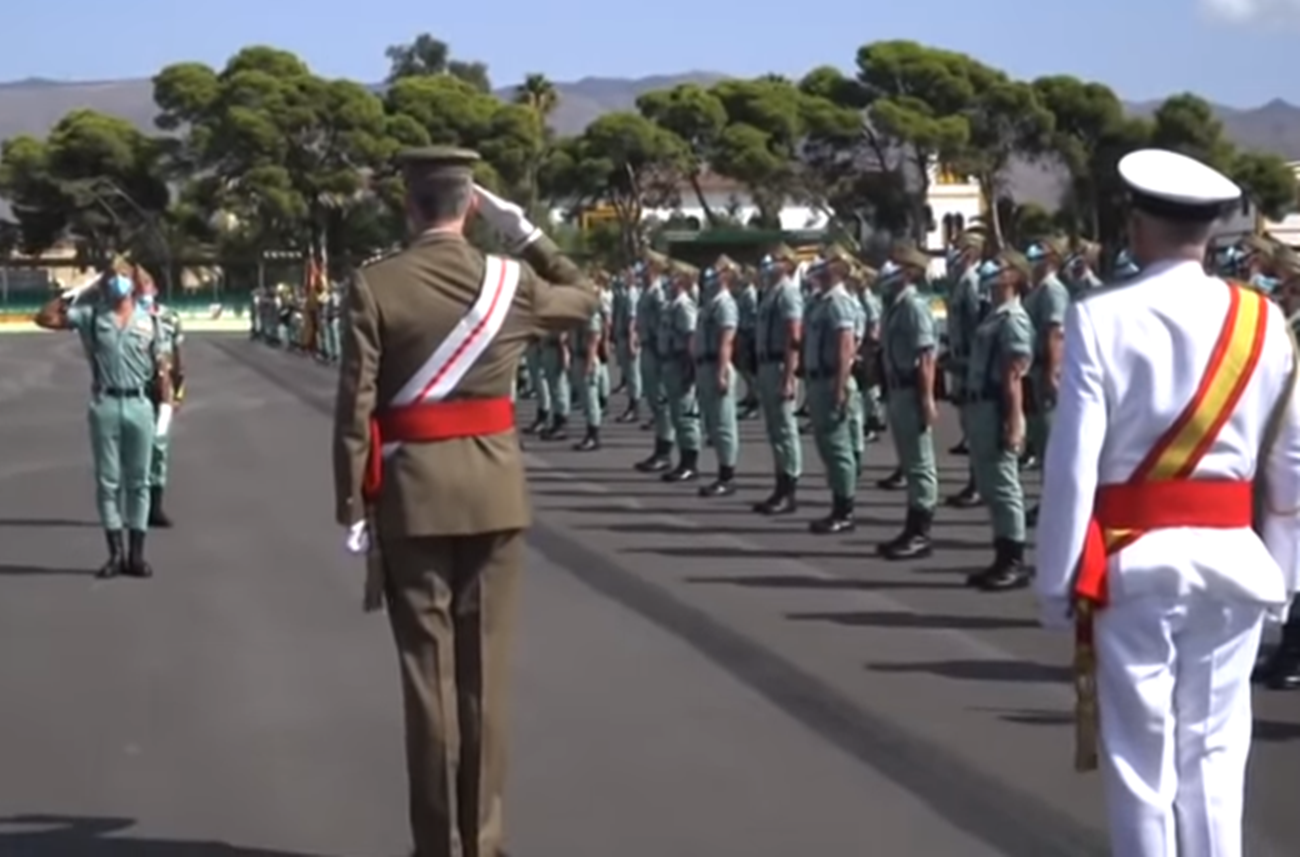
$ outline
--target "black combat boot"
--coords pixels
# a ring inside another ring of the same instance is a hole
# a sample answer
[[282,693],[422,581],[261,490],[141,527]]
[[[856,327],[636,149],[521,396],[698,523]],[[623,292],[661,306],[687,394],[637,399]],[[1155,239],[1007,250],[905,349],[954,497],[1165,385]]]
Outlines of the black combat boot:
[[595,426],[588,426],[586,433],[583,439],[572,447],[575,451],[586,452],[596,451],[601,448],[600,433],[599,427]]
[[129,576],[142,579],[153,577],[153,570],[145,559],[145,546],[146,532],[139,530],[130,530],[128,536],[128,553],[125,568],[123,573]]
[[556,415],[548,426],[538,431],[537,435],[541,440],[550,441],[561,441],[567,439],[567,426],[568,422],[567,417]]
[[1024,543],[1006,539],[997,539],[994,544],[995,556],[993,563],[988,568],[967,577],[967,585],[985,592],[998,592],[1024,588],[1029,584],[1031,576],[1024,562]]
[[150,489],[150,508],[148,522],[149,528],[171,528],[174,524],[165,511],[163,505],[164,490],[162,486],[155,486]]
[[640,405],[639,400],[631,400],[626,410],[616,418],[616,422],[621,423],[629,423],[638,421],[640,418]]
[[957,445],[949,449],[949,454],[956,456],[962,456],[969,455],[969,451],[968,442],[964,436]]
[[979,493],[972,475],[961,491],[945,499],[945,505],[954,508],[972,508],[982,505],[983,501]]
[[778,473],[776,479],[776,486],[772,495],[764,501],[754,505],[753,510],[758,513],[766,515],[786,515],[797,511],[797,479],[787,474]]
[[119,530],[105,530],[105,537],[108,550],[108,559],[95,575],[99,579],[109,579],[122,574],[125,568],[125,562],[123,546],[123,533]]
[[1025,523],[1026,527],[1033,528],[1037,526],[1039,515],[1040,507],[1037,503],[1025,514]]
[[903,529],[896,538],[878,546],[877,553],[886,559],[895,560],[911,559],[929,556],[932,551],[932,545],[929,535],[933,514],[931,510],[915,509],[908,509]]
[[549,426],[550,422],[550,415],[548,411],[542,409],[538,409],[533,422],[523,429],[523,434],[533,435],[539,433]]
[[661,479],[665,482],[674,483],[692,481],[698,479],[698,450],[681,450],[679,464],[670,471],[662,474]]
[[851,532],[857,528],[854,517],[854,498],[850,497],[834,496],[832,500],[832,507],[829,515],[824,518],[810,522],[809,529],[812,533],[822,535]]
[[1283,627],[1281,643],[1260,669],[1260,677],[1268,688],[1281,691],[1300,689],[1300,610],[1293,608],[1292,615]]
[[721,497],[730,496],[735,493],[734,478],[734,467],[720,466],[717,479],[712,483],[699,489],[698,494],[702,497]]
[[653,451],[650,456],[634,465],[635,470],[645,473],[654,473],[668,471],[671,467],[671,458],[672,444],[656,438]]
[[876,482],[876,487],[882,490],[899,490],[906,486],[906,478],[901,467],[899,467],[888,476]]

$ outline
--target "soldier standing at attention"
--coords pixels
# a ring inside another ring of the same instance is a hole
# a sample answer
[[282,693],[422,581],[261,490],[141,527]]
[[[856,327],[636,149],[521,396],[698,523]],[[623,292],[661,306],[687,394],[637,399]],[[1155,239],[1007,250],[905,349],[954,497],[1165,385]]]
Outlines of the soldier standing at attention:
[[968,577],[967,585],[986,591],[1002,591],[1026,586],[1030,578],[1024,563],[1026,536],[1024,494],[1019,471],[1019,459],[1025,440],[1023,381],[1032,363],[1034,340],[1032,322],[1020,302],[1032,279],[1032,269],[1027,259],[1016,251],[1006,250],[984,264],[980,274],[993,298],[993,309],[974,332],[965,383],[971,458],[979,488],[988,506],[993,533],[995,557],[989,567]]
[[699,310],[693,293],[700,272],[684,262],[673,262],[670,268],[671,301],[660,316],[656,350],[659,356],[661,377],[666,397],[667,412],[672,424],[679,455],[678,466],[661,475],[664,482],[694,481],[698,476],[698,460],[701,443],[696,377],[692,343],[695,339]]
[[908,507],[904,527],[898,536],[878,547],[878,553],[888,559],[906,559],[930,555],[932,547],[929,535],[938,498],[938,478],[933,442],[933,428],[937,418],[935,392],[937,330],[929,303],[920,293],[915,285],[925,277],[929,261],[927,255],[913,247],[904,247],[894,251],[888,273],[882,268],[881,278],[886,308],[882,334],[884,363],[888,388],[887,413],[900,467],[906,479]]
[[734,264],[724,256],[703,274],[703,300],[694,345],[701,414],[705,431],[718,462],[718,475],[714,482],[698,489],[701,497],[729,496],[735,493],[734,478],[739,449],[736,395],[738,376],[733,360],[738,340],[739,311],[733,291],[738,273]]
[[853,433],[858,432],[857,442],[861,443],[861,427],[852,417],[858,407],[853,365],[857,354],[860,311],[844,284],[854,258],[839,247],[831,247],[824,259],[809,270],[809,277],[814,289],[805,324],[802,358],[814,440],[825,469],[832,500],[830,513],[825,517],[811,522],[808,529],[815,534],[834,534],[855,530],[854,511],[858,466]]
[[339,357],[340,349],[340,298],[339,288],[333,284],[326,284],[323,291],[321,310],[323,321],[321,330],[322,340],[322,356],[326,363],[336,363]]
[[620,278],[621,287],[616,288],[611,324],[620,372],[620,386],[625,389],[627,396],[627,407],[617,418],[617,422],[624,423],[637,422],[640,418],[640,410],[643,393],[641,362],[641,345],[636,336],[637,310],[641,297],[640,272],[639,267],[631,273]]
[[543,334],[540,343],[544,382],[551,394],[550,423],[536,432],[541,440],[564,440],[568,438],[567,427],[572,407],[572,387],[570,380],[572,354],[569,331],[549,331]]
[[803,332],[804,300],[794,274],[798,261],[790,247],[780,245],[762,261],[760,276],[766,284],[760,296],[756,330],[756,350],[758,361],[758,388],[767,437],[772,451],[775,474],[775,487],[771,496],[753,507],[755,512],[767,515],[789,514],[797,510],[796,489],[802,470],[802,447],[795,410]]
[[[139,305],[155,317],[165,343],[164,351],[170,355],[169,364],[172,414],[178,409],[184,397],[184,374],[182,352],[184,333],[181,318],[175,310],[158,302],[156,283],[145,269],[136,267],[134,273]],[[169,474],[170,446],[170,425],[163,431],[155,432],[149,474],[150,498],[148,523],[150,528],[169,528],[174,525],[164,508],[164,497]],[[156,384],[153,391],[156,420],[160,416],[164,403],[159,396],[161,389]]]
[[881,393],[879,371],[881,324],[883,317],[883,305],[875,290],[878,273],[869,267],[861,264],[858,276],[859,289],[857,295],[863,311],[863,334],[859,349],[857,372],[860,396],[863,406],[864,442],[875,443],[886,426]]
[[603,351],[606,326],[604,305],[598,305],[587,321],[574,327],[570,333],[570,341],[572,348],[572,376],[571,387],[578,391],[586,421],[586,432],[584,438],[574,446],[574,450],[584,452],[595,451],[601,448],[600,430],[602,425],[603,411],[600,384],[604,367],[601,356]]
[[[969,410],[966,401],[965,380],[975,333],[982,319],[984,303],[981,297],[979,268],[984,252],[984,237],[978,233],[966,232],[959,240],[953,263],[953,283],[948,302],[947,330],[949,339],[949,358],[952,369],[952,400],[957,407],[964,441],[969,442],[971,430],[968,424]],[[974,473],[975,462],[971,459],[968,463],[968,481],[960,492],[947,498],[946,505],[958,508],[968,508],[980,505],[981,499]]]
[[[1070,304],[1070,293],[1057,275],[1061,264],[1069,252],[1063,239],[1046,239],[1031,245],[1025,255],[1034,267],[1034,286],[1024,301],[1024,306],[1034,324],[1036,353],[1029,378],[1032,396],[1028,409],[1027,442],[1029,457],[1040,460],[1045,449],[1055,408],[1056,391],[1060,376],[1063,347],[1062,331],[1066,313]],[[1031,527],[1037,512],[1030,512]]]
[[1075,299],[1103,285],[1102,279],[1096,274],[1101,246],[1090,242],[1082,242],[1078,248],[1068,256],[1062,267],[1061,278],[1072,298]]
[[[531,516],[510,390],[522,355],[538,329],[568,329],[589,319],[600,303],[595,290],[542,232],[528,222],[521,208],[472,185],[474,153],[442,148],[409,153],[403,159],[412,239],[407,249],[358,272],[349,291],[334,429],[334,462],[337,521],[348,530],[349,550],[368,553],[368,569],[380,582],[399,656],[405,715],[410,819],[417,857],[496,857],[501,849],[510,645],[516,622],[519,580]],[[507,246],[522,253],[527,262],[483,254],[463,238],[466,220],[476,212]]]
[[641,356],[642,391],[651,412],[650,424],[654,433],[654,447],[650,456],[634,465],[639,472],[652,473],[668,471],[672,467],[671,456],[676,440],[673,424],[668,411],[664,386],[665,356],[659,353],[659,333],[662,317],[666,312],[671,299],[666,282],[668,259],[658,252],[648,251],[643,264],[643,289],[636,313],[636,339]]
[[533,422],[522,430],[526,434],[536,434],[550,425],[553,403],[552,390],[544,368],[542,336],[537,336],[528,344],[523,358],[529,381],[529,386],[533,389],[537,404]]
[[[170,344],[156,317],[135,300],[134,266],[119,261],[103,276],[48,302],[36,315],[33,322],[43,329],[77,331],[91,366],[92,380],[89,420],[99,516],[104,530],[109,557],[96,576],[104,580],[121,574],[141,578],[151,577],[153,572],[144,555],[149,513],[151,459],[155,434],[166,434],[171,422]],[[157,420],[153,401],[160,401]],[[128,537],[125,551],[123,544],[123,529]]]
[[739,406],[741,411],[737,418],[743,420],[751,419],[760,412],[758,391],[756,338],[759,292],[755,272],[748,268],[737,275],[743,279],[740,287],[735,293],[739,318],[736,336],[734,364],[745,387],[745,395]]
[[[1242,194],[1224,175],[1184,155],[1149,149],[1125,155],[1117,174],[1129,189],[1127,233],[1141,272],[1133,283],[1092,293],[1069,308],[1063,336],[1066,348],[1057,415],[1043,468],[1042,522],[1037,550],[1036,588],[1044,625],[1069,632],[1082,644],[1076,686],[1084,690],[1082,712],[1095,705],[1099,763],[1104,780],[1111,853],[1119,857],[1242,856],[1245,783],[1252,731],[1251,673],[1265,620],[1280,618],[1300,584],[1300,406],[1296,399],[1296,349],[1284,318],[1262,295],[1206,274],[1202,265],[1215,222]],[[1255,477],[1264,480],[1262,509],[1253,503]]]

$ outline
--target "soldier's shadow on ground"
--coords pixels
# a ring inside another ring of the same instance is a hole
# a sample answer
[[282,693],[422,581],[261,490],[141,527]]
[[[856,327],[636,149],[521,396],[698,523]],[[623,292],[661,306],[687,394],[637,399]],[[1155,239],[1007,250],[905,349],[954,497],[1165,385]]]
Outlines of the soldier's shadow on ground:
[[761,589],[827,591],[893,591],[925,589],[930,590],[957,590],[966,588],[962,582],[936,581],[902,581],[838,578],[828,578],[794,575],[758,575],[754,576],[709,576],[688,578],[687,582],[696,584],[725,585]]
[[[9,577],[89,577],[95,574],[96,568],[47,567],[15,564],[0,564],[0,578]],[[0,852],[0,857],[3,857],[3,852]]]
[[20,529],[97,528],[101,526],[98,521],[83,519],[45,518],[0,518],[0,528],[9,529]]
[[0,818],[0,857],[318,857],[322,856],[237,846],[217,841],[197,841],[129,836],[128,830],[136,825],[133,820],[118,818],[94,818],[48,815],[26,815]]
[[866,669],[876,672],[897,674],[926,673],[956,680],[1026,684],[1059,684],[1071,682],[1073,670],[1068,666],[1057,666],[1017,660],[991,660],[962,660],[900,664],[884,663],[867,664]]
[[826,622],[851,627],[868,627],[907,630],[965,630],[969,631],[1023,629],[1032,629],[1040,627],[1037,621],[1009,617],[968,615],[943,615],[897,611],[854,611],[850,612],[818,612],[785,614],[788,620],[800,622]]

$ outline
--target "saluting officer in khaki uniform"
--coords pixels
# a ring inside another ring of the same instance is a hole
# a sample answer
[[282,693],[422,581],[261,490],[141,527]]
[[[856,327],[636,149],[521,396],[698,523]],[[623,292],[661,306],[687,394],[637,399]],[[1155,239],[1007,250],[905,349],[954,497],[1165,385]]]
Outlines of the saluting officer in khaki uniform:
[[[367,553],[371,582],[379,577],[399,655],[405,712],[411,823],[418,857],[495,857],[501,852],[506,723],[505,699],[509,650],[530,509],[510,390],[524,352],[539,329],[566,329],[589,319],[598,308],[598,293],[519,208],[473,185],[474,152],[436,147],[403,156],[407,188],[407,214],[414,236],[407,249],[358,272],[348,293],[333,445],[338,523],[349,529],[349,548]],[[486,255],[464,239],[465,220],[475,213],[528,262]]]

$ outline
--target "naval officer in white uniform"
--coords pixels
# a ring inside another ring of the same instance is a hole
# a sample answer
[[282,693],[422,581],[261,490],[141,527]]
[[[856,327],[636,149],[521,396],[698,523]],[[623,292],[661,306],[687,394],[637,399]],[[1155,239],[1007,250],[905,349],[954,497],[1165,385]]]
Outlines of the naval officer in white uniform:
[[[1077,601],[1089,569],[1100,569],[1102,585],[1086,635],[1095,650],[1102,768],[1114,857],[1241,857],[1244,779],[1252,728],[1250,677],[1265,619],[1282,616],[1300,581],[1300,411],[1294,394],[1296,355],[1279,308],[1204,272],[1202,265],[1214,220],[1241,193],[1223,174],[1172,151],[1144,150],[1125,156],[1118,169],[1130,192],[1129,245],[1141,271],[1133,280],[1082,296],[1069,311],[1056,426],[1046,451],[1036,585],[1045,625],[1061,627],[1092,613]],[[1251,527],[1251,482],[1258,472],[1268,483],[1258,537]]]

